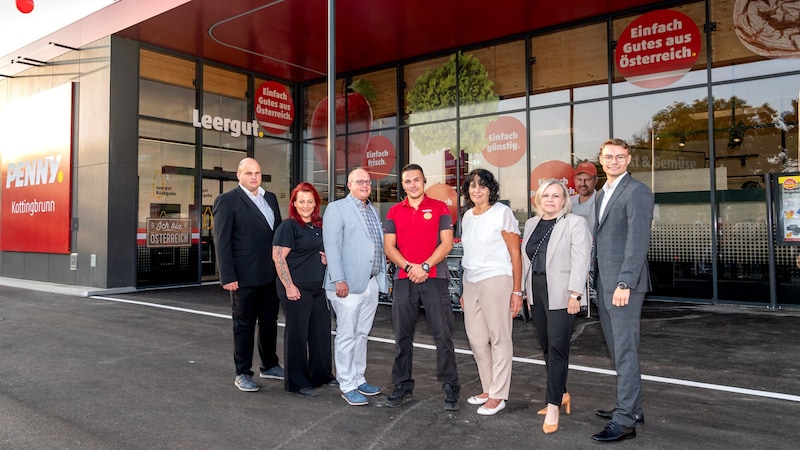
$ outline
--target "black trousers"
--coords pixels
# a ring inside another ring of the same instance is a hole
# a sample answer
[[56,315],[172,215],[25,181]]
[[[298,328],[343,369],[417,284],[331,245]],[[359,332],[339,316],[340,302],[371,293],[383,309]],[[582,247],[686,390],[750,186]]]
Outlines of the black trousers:
[[231,291],[232,315],[234,342],[234,359],[237,375],[244,374],[253,375],[252,364],[256,334],[256,327],[258,327],[258,348],[261,361],[261,370],[266,370],[279,364],[278,357],[276,353],[277,333],[277,322],[279,307],[279,301],[275,281],[266,285],[246,287],[241,287],[236,291]]
[[334,379],[332,372],[331,327],[331,315],[321,280],[312,284],[296,283],[301,295],[300,300],[292,301],[288,300],[284,286],[278,282],[278,294],[285,311],[284,351],[285,391],[294,392],[302,388],[317,387],[323,385]]
[[395,358],[392,370],[392,381],[395,386],[402,386],[408,390],[413,390],[414,382],[412,375],[413,341],[420,304],[424,307],[426,317],[432,333],[436,347],[438,380],[444,384],[459,386],[453,341],[453,317],[447,279],[429,279],[420,284],[414,283],[405,278],[395,280],[393,285],[392,318],[396,342]]
[[567,309],[550,310],[548,296],[546,274],[532,273],[532,290],[534,296],[531,314],[546,365],[547,382],[546,403],[560,406],[563,394],[566,390],[566,384],[568,371],[570,342],[575,316],[567,313]]

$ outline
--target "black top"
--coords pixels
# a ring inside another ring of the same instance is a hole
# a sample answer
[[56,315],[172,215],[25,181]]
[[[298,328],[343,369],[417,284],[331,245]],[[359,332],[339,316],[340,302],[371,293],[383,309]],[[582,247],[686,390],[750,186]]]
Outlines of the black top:
[[[555,225],[557,218],[546,220],[544,219],[540,220],[527,243],[525,250],[532,263],[531,271],[537,273],[546,273],[546,256],[547,247],[551,233],[551,230]],[[534,255],[537,251],[538,246],[538,252],[534,260]]]
[[276,229],[273,241],[274,246],[286,247],[291,249],[286,258],[287,264],[291,274],[294,284],[316,284],[321,288],[324,279],[325,267],[322,263],[320,253],[323,249],[322,229],[309,223],[302,225],[295,220],[291,219],[285,221]]

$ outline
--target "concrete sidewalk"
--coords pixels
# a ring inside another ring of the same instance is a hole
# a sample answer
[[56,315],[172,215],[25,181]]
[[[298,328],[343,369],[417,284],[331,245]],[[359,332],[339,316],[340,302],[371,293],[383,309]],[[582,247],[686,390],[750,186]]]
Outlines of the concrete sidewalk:
[[[441,386],[435,379],[435,356],[423,312],[418,325],[414,363],[416,386],[414,400],[395,410],[381,406],[389,392],[393,349],[389,306],[379,306],[369,345],[368,381],[384,388],[384,394],[371,398],[370,406],[348,407],[336,388],[324,387],[318,397],[307,399],[285,392],[281,381],[257,380],[262,391],[244,394],[234,387],[229,299],[218,285],[84,296],[0,286],[0,448],[223,448],[254,447],[304,449],[315,448],[595,448],[590,436],[603,428],[605,422],[593,415],[594,409],[613,406],[615,383],[597,318],[578,318],[573,338],[569,390],[573,399],[572,415],[561,415],[559,432],[544,436],[536,410],[542,406],[546,381],[532,323],[514,322],[515,361],[509,406],[494,417],[479,416],[465,398],[481,390],[460,315],[456,315],[456,343],[462,388],[461,411],[443,411]],[[641,352],[646,422],[635,439],[611,445],[627,448],[795,448],[800,404],[800,311],[647,302],[643,312]]]

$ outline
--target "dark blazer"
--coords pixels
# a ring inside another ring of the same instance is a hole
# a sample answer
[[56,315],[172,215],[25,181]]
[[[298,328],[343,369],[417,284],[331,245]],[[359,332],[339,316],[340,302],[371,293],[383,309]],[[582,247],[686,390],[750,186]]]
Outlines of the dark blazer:
[[602,219],[597,218],[605,193],[602,189],[596,199],[595,226],[595,244],[596,248],[595,273],[599,274],[602,285],[608,290],[613,291],[619,281],[625,282],[635,292],[648,292],[651,288],[647,259],[649,247],[651,226],[653,217],[654,197],[650,189],[644,184],[632,178],[629,173],[620,180],[605,209]]
[[[275,269],[272,257],[272,243],[274,231],[258,208],[241,187],[238,186],[234,189],[218,196],[213,205],[213,233],[221,285],[237,281],[240,287],[259,286],[268,284],[275,279]],[[275,217],[274,225],[275,229],[282,222],[276,195],[267,191],[264,196]]]

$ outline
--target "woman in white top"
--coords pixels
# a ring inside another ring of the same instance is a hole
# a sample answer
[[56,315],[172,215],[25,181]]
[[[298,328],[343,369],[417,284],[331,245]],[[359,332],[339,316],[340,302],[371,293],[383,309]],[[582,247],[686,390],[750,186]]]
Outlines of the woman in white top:
[[503,409],[509,393],[513,353],[512,336],[512,321],[522,308],[521,275],[521,261],[519,223],[508,206],[497,202],[499,198],[499,185],[492,173],[484,169],[475,169],[467,176],[462,189],[469,210],[463,216],[461,237],[464,253],[462,260],[463,272],[462,276],[463,290],[461,301],[467,335],[475,358],[482,387],[482,393],[469,397],[468,403],[480,406],[477,412],[481,415],[493,415]]

